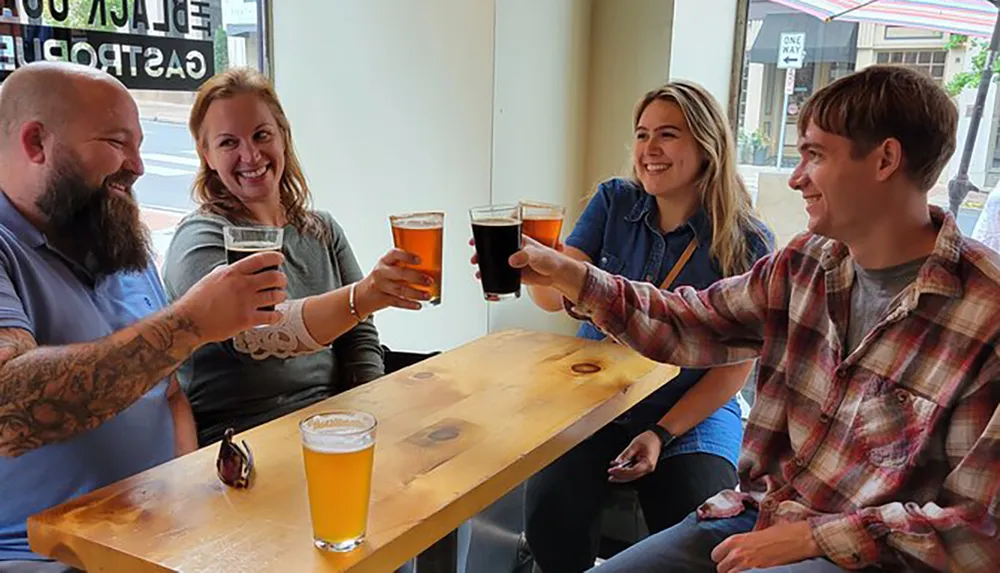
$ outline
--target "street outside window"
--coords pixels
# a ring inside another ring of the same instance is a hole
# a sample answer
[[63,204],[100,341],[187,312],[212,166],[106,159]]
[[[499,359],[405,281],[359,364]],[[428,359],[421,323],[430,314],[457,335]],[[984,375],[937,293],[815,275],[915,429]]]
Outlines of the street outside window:
[[196,89],[216,72],[235,66],[246,66],[267,71],[261,22],[265,0],[16,0],[0,4],[0,70],[0,81],[25,63],[41,60],[66,60],[102,69],[122,80],[138,103],[145,139],[141,149],[146,173],[134,186],[144,219],[151,230],[158,263],[160,264],[177,222],[194,208],[190,191],[199,162],[187,124]]
[[[750,0],[739,106],[738,133],[740,170],[766,220],[775,228],[780,247],[806,227],[806,214],[800,197],[787,188],[788,175],[800,159],[796,150],[798,113],[807,99],[818,90],[840,78],[874,64],[901,65],[922,72],[939,84],[953,97],[960,114],[957,152],[929,196],[932,203],[949,208],[948,185],[958,172],[996,12],[990,3],[982,1],[983,11],[974,22],[966,11],[963,17],[933,19],[919,15],[875,11],[878,2],[864,9],[828,19],[822,8],[836,3],[805,0]],[[988,193],[1000,180],[1000,103],[995,86],[988,91],[968,171],[969,180],[979,188],[966,194],[957,211],[957,222],[964,234],[971,235]],[[947,2],[940,2],[942,9],[948,9]],[[919,10],[922,3],[912,3]]]

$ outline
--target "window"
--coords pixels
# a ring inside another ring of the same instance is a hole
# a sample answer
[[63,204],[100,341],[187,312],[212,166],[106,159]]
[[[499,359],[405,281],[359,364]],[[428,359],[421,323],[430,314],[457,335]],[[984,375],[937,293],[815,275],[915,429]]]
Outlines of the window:
[[[738,125],[740,170],[760,210],[777,235],[779,246],[805,229],[807,219],[800,196],[788,191],[787,180],[793,166],[798,162],[796,121],[803,104],[818,90],[835,81],[873,64],[901,65],[921,71],[952,92],[957,106],[964,111],[974,102],[976,83],[955,87],[955,78],[963,78],[970,71],[977,52],[986,42],[972,39],[965,43],[953,41],[952,34],[944,30],[894,27],[891,22],[855,22],[839,19],[827,22],[811,14],[789,7],[785,1],[750,0],[747,21],[747,38],[744,51],[746,70],[740,85],[740,115]],[[988,105],[981,129],[995,139],[991,149],[975,153],[969,173],[972,181],[984,188],[1000,177],[1000,105]],[[948,207],[947,183],[956,174],[967,127],[960,124],[959,149],[929,196],[933,203]],[[958,224],[964,233],[972,233],[985,194],[972,192],[958,212]],[[779,45],[786,34],[802,35],[804,55],[800,61],[781,61]],[[792,87],[786,98],[786,86]],[[779,150],[782,139],[786,144]]]
[[933,51],[881,51],[876,53],[876,63],[883,64],[901,65],[922,72],[936,81],[939,85],[943,85],[945,78],[945,66],[947,59],[947,51],[943,50]]
[[929,30],[899,26],[887,25],[884,29],[883,37],[888,40],[940,39],[944,37],[944,33],[940,31]]
[[194,207],[190,191],[199,161],[186,124],[196,89],[214,73],[235,66],[248,66],[263,70],[266,59],[260,19],[266,0],[130,0],[126,2],[93,2],[89,0],[68,0],[64,2],[7,2],[0,18],[0,81],[22,64],[41,59],[68,60],[106,70],[120,79],[129,89],[139,108],[145,139],[141,151],[147,173],[134,185],[144,219],[151,229],[158,263],[168,246],[176,223]]

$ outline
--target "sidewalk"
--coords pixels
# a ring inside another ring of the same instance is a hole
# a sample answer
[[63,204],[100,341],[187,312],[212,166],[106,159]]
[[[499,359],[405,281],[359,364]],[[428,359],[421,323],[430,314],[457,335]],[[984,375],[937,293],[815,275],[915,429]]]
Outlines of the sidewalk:
[[155,262],[157,269],[161,268],[166,251],[172,239],[176,224],[183,218],[185,213],[142,207],[140,213],[142,221],[146,224],[151,233],[155,258]]
[[191,107],[190,105],[165,102],[149,101],[137,101],[138,106],[141,119],[169,123],[185,125],[188,123]]

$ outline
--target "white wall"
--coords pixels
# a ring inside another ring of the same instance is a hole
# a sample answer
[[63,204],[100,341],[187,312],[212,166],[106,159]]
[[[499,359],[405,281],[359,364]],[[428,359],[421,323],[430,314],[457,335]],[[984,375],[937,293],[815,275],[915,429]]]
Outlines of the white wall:
[[[680,49],[696,58],[695,73],[684,74],[707,84],[729,74],[733,14],[728,14],[728,29],[722,31],[724,15],[702,15],[691,0],[378,0],[296,0],[294,7],[273,11],[274,81],[292,122],[295,140],[318,208],[330,210],[346,230],[364,271],[392,245],[387,216],[395,211],[446,210],[443,305],[416,313],[388,310],[375,317],[383,340],[393,348],[408,350],[448,349],[497,329],[515,327],[572,332],[577,325],[561,314],[542,314],[526,299],[486,304],[470,264],[468,208],[477,205],[528,198],[566,204],[569,215],[564,235],[575,221],[581,201],[597,181],[619,173],[626,162],[633,104],[644,92],[666,81],[670,65],[688,65],[670,55]],[[707,26],[723,35],[725,59],[719,60],[715,51],[692,50],[673,22],[679,14],[684,26]]]
[[273,31],[275,84],[290,117],[296,142],[318,208],[330,210],[345,229],[365,272],[393,244],[387,218],[390,213],[413,210],[446,210],[442,305],[416,313],[388,309],[375,317],[384,342],[395,348],[409,350],[448,349],[486,333],[487,307],[470,265],[468,208],[490,202],[493,101],[494,3],[486,0],[365,0],[361,1],[297,0],[293,9],[274,9]]
[[[583,192],[582,173],[590,10],[590,1],[568,0],[496,0],[493,164],[492,175],[493,202],[501,203],[528,199],[566,205],[577,203]],[[563,313],[546,313],[537,309],[524,291],[520,300],[489,305],[489,330],[517,327],[572,333],[577,325]],[[568,234],[573,222],[572,211],[564,225],[563,238]]]
[[587,133],[587,148],[584,181],[587,192],[593,191],[599,182],[610,177],[627,173],[630,165],[629,152],[632,136],[632,116],[634,105],[648,91],[665,83],[668,77],[672,47],[671,40],[675,2],[671,0],[593,0],[592,4],[586,129]]
[[701,83],[715,96],[724,109],[728,109],[728,103],[736,18],[737,0],[675,0],[673,4],[673,33],[670,57],[670,79],[685,79]]

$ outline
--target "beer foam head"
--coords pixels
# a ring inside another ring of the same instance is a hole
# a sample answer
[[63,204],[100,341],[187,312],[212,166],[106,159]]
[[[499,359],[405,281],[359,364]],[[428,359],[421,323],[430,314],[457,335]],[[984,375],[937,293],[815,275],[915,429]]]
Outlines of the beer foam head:
[[390,222],[393,227],[401,229],[411,229],[416,230],[421,229],[443,229],[444,212],[422,212],[420,213],[412,213],[390,216]]
[[331,412],[314,415],[302,421],[300,427],[303,443],[306,447],[314,451],[328,453],[347,453],[361,450],[373,446],[375,438],[375,430],[377,423],[374,417],[367,413],[343,411],[345,412]]
[[515,226],[521,224],[518,219],[513,218],[493,217],[495,218],[490,218],[475,220],[472,224],[482,226]]
[[439,229],[443,228],[443,222],[433,220],[415,219],[403,220],[395,222],[394,226],[400,229],[422,230],[427,229]]
[[240,241],[231,243],[227,247],[228,250],[239,251],[252,251],[254,252],[276,250],[280,247],[273,242],[261,241]]

